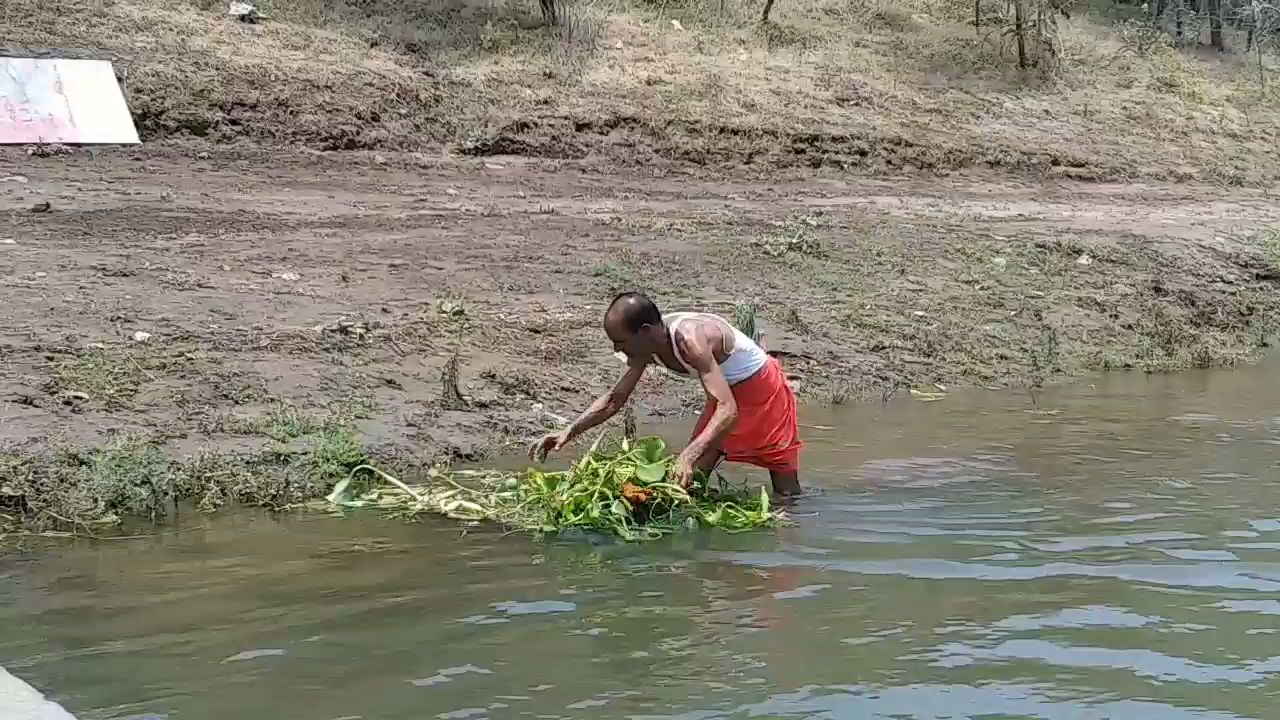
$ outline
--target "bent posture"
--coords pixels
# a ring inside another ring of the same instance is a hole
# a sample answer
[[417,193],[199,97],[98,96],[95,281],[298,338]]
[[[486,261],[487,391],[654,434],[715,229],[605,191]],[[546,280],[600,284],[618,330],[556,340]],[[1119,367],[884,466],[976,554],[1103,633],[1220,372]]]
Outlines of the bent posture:
[[696,425],[690,442],[673,466],[673,479],[687,487],[697,469],[709,474],[722,459],[751,464],[769,470],[775,493],[790,495],[799,494],[798,467],[800,447],[795,398],[778,361],[724,319],[714,314],[680,312],[663,315],[653,301],[643,294],[631,292],[616,296],[605,314],[605,330],[614,347],[626,356],[628,367],[614,388],[597,400],[565,430],[542,437],[530,449],[531,456],[537,460],[615,415],[624,407],[647,367],[653,362],[680,377],[699,379],[706,393],[706,407]]

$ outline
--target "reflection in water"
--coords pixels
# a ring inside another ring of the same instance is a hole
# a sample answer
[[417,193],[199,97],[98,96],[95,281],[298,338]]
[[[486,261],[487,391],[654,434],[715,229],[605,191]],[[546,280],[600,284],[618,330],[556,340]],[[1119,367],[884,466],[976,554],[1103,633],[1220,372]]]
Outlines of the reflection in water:
[[545,542],[442,522],[404,524],[362,514],[351,518],[225,516],[201,530],[147,540],[48,548],[0,558],[0,664],[85,720],[533,718],[911,718],[923,720],[982,718],[1222,720],[1276,716],[1266,688],[1280,677],[1280,656],[1274,644],[1280,613],[1280,492],[1272,484],[1280,423],[1268,368],[1172,377],[1118,376],[1042,395],[1034,406],[1023,397],[983,393],[808,413],[807,476],[824,491],[804,503],[797,526],[758,535],[693,534],[635,547],[578,537]]

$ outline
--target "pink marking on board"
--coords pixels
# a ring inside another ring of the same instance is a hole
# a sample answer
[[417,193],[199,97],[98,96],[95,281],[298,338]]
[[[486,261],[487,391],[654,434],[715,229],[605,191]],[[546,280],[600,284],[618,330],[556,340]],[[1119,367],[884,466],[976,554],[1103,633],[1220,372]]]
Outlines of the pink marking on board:
[[80,134],[74,123],[65,118],[60,118],[51,113],[36,114],[28,108],[18,104],[7,98],[0,98],[0,144],[45,143],[79,143]]

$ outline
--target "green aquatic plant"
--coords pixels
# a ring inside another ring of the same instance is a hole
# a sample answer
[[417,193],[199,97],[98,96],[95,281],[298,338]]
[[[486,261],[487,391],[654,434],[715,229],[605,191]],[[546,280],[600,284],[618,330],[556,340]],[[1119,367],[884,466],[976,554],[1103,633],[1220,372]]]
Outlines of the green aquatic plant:
[[762,334],[758,331],[756,323],[756,307],[752,304],[737,304],[734,309],[734,318],[733,325],[741,332],[748,337],[754,342],[759,343],[761,339]]
[[323,506],[337,510],[370,506],[405,518],[435,513],[463,521],[490,521],[516,529],[545,533],[575,530],[608,533],[629,541],[651,539],[681,530],[711,527],[736,532],[778,525],[786,516],[773,508],[763,486],[758,492],[701,475],[688,491],[667,479],[674,460],[662,440],[653,437],[604,443],[603,435],[566,471],[546,472],[531,468],[523,473],[495,471],[431,471],[421,484],[410,485],[372,466],[362,465],[334,487]]

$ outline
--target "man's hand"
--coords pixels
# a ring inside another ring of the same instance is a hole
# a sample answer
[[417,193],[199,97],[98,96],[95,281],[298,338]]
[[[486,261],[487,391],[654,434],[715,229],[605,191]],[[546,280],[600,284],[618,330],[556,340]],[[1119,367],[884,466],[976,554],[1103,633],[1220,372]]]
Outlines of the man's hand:
[[545,459],[549,452],[559,450],[570,441],[568,430],[557,433],[552,433],[545,436],[531,444],[528,451],[530,459],[535,462],[541,462]]
[[670,472],[670,476],[673,483],[687,490],[691,487],[694,475],[694,468],[697,458],[691,456],[687,450],[678,456]]

